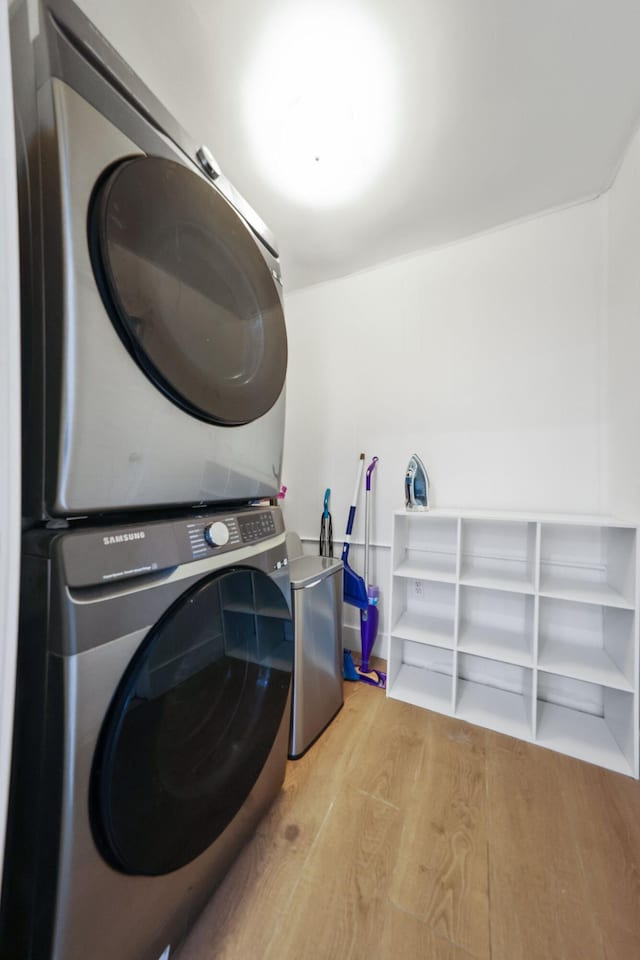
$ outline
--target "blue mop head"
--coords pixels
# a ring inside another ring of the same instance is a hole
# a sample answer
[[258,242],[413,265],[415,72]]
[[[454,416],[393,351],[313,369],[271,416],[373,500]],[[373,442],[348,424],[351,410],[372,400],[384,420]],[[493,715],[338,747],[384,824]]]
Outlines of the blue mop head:
[[356,670],[352,656],[349,650],[344,650],[343,655],[343,678],[348,681],[357,681],[361,678]]

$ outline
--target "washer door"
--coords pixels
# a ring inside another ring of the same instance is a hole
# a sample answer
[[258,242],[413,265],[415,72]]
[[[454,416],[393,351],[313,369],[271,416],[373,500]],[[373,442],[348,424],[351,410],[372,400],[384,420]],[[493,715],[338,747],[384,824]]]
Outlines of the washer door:
[[184,866],[208,848],[225,829],[243,805],[266,763],[287,709],[293,656],[290,610],[279,588],[265,573],[249,568],[229,568],[204,580],[180,598],[147,636],[133,659],[113,699],[102,730],[92,770],[90,800],[92,829],[100,852],[111,865],[127,874],[160,875]]
[[143,371],[173,402],[192,415],[211,423],[231,426],[248,423],[268,412],[283,389],[287,362],[286,332],[281,302],[271,272],[247,226],[215,188],[180,163],[160,158],[141,156],[122,162],[96,187],[89,218],[89,239],[92,263],[103,301],[123,342]]

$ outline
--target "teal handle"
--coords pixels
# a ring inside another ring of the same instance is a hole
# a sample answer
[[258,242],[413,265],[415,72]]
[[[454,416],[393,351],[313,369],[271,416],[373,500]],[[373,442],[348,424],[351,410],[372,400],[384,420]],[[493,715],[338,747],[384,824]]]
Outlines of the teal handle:
[[325,519],[329,517],[329,500],[331,491],[328,487],[325,492],[324,499],[324,511],[323,515]]

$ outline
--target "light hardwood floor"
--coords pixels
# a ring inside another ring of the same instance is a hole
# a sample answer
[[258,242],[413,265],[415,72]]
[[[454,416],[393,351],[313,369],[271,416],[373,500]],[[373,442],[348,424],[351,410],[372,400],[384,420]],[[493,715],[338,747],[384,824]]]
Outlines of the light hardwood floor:
[[630,779],[506,737],[385,698],[383,691],[360,684],[345,684],[346,705],[328,730],[302,759],[289,765],[282,793],[202,915],[178,960],[388,960],[640,960],[640,784]]

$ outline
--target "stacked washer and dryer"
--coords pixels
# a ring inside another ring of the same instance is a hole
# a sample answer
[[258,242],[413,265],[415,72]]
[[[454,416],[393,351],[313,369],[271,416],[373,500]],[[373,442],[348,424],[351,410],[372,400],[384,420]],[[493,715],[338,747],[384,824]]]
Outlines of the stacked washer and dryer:
[[7,851],[0,928],[0,956],[9,960],[160,960],[178,944],[283,782],[288,746],[293,649],[284,527],[279,508],[250,506],[252,500],[275,498],[280,486],[287,350],[277,250],[269,231],[217,169],[208,149],[196,146],[70,0],[43,0],[38,8],[26,1],[13,4],[11,22],[20,197],[23,330],[24,524],[17,702]]

